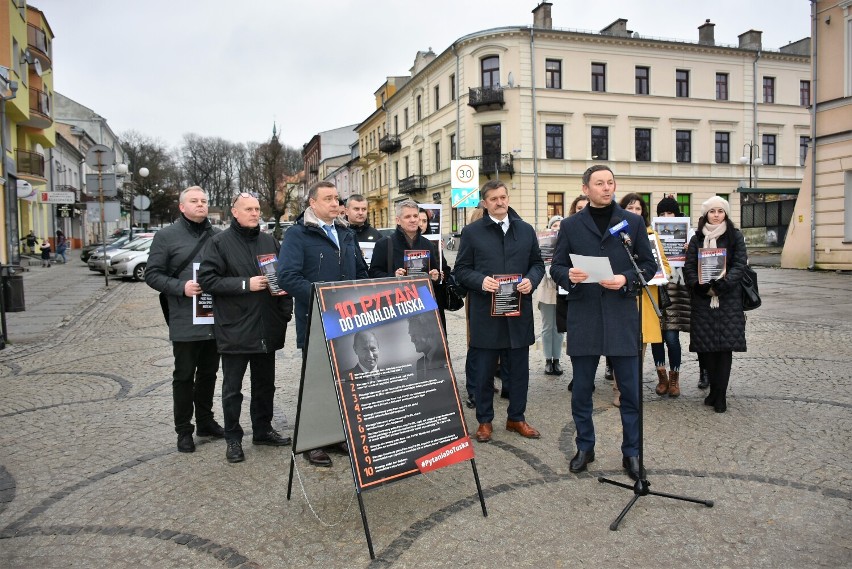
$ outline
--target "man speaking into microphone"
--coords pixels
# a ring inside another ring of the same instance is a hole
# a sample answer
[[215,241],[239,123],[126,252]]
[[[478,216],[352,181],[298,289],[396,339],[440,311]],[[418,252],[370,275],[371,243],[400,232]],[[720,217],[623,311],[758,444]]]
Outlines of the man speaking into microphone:
[[[622,452],[622,465],[631,479],[645,478],[644,472],[640,472],[639,450],[638,364],[639,316],[636,298],[641,291],[638,276],[628,256],[628,249],[647,280],[654,275],[656,268],[643,218],[621,208],[614,200],[616,185],[612,171],[606,165],[594,165],[583,172],[582,191],[589,199],[589,206],[561,222],[550,273],[558,285],[568,291],[567,330],[567,352],[571,359],[573,371],[572,414],[575,423],[577,452],[569,464],[570,472],[583,472],[595,458],[595,434],[592,416],[592,393],[596,371],[601,355],[610,357],[621,396],[620,411],[623,431]],[[570,254],[608,258],[614,275],[611,279],[587,282],[590,274],[572,265]]]

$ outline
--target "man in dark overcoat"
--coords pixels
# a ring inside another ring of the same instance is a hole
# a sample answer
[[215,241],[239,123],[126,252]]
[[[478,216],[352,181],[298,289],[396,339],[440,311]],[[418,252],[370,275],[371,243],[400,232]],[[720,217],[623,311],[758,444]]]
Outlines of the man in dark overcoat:
[[[592,418],[592,393],[597,366],[601,356],[610,356],[621,396],[620,410],[623,430],[622,463],[630,478],[644,478],[639,459],[638,359],[639,327],[639,313],[636,297],[641,291],[637,274],[622,243],[629,239],[628,246],[645,278],[649,279],[655,274],[656,266],[642,217],[626,211],[613,201],[616,185],[612,171],[604,165],[594,165],[584,172],[582,190],[589,199],[589,206],[561,222],[550,275],[568,293],[567,328],[567,352],[571,359],[573,371],[572,413],[576,428],[577,453],[568,465],[572,472],[582,472],[594,458],[595,434]],[[614,278],[591,283],[585,282],[590,275],[572,264],[570,254],[608,258],[613,270]]]
[[[508,189],[501,180],[491,180],[480,189],[487,213],[479,220],[467,226],[462,236],[455,269],[457,279],[469,292],[469,316],[470,339],[468,357],[475,375],[473,382],[478,426],[475,438],[480,442],[491,441],[494,414],[491,372],[495,369],[499,357],[506,356],[509,370],[509,400],[506,429],[530,438],[540,438],[540,433],[526,422],[525,415],[529,375],[529,347],[535,340],[531,294],[544,276],[544,266],[534,228],[523,220],[509,205]],[[521,293],[520,316],[492,316],[493,295],[500,287],[493,275],[521,275],[521,280],[516,289]]]

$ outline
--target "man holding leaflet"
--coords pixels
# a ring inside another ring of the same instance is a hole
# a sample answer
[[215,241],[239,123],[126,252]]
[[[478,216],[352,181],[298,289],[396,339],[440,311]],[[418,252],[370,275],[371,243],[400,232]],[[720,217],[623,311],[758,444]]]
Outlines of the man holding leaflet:
[[[636,296],[641,292],[639,280],[624,248],[625,241],[647,280],[655,274],[656,266],[642,218],[621,208],[613,201],[616,185],[612,171],[605,165],[595,165],[585,171],[582,182],[582,191],[589,199],[589,206],[562,221],[550,273],[558,285],[568,291],[567,344],[573,370],[572,413],[576,428],[577,451],[569,466],[571,472],[582,472],[594,460],[595,435],[592,417],[592,393],[596,371],[601,355],[610,357],[621,394],[620,410],[623,430],[622,465],[633,480],[645,477],[639,470],[638,350],[639,318]],[[570,254],[608,258],[614,273],[612,278],[589,284],[589,274],[572,264]]]

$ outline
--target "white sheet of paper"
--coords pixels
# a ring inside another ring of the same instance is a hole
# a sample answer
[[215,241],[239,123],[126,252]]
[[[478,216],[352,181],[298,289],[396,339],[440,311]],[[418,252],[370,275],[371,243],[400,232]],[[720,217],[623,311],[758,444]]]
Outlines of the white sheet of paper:
[[597,257],[574,254],[570,254],[570,258],[573,266],[578,269],[582,270],[589,275],[588,279],[582,282],[587,283],[597,283],[603,280],[609,280],[615,277],[608,257]]

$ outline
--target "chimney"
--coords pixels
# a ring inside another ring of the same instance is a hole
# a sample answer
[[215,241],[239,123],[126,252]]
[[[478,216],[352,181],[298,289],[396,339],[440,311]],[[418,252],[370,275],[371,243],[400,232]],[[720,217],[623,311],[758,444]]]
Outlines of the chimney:
[[699,33],[699,44],[708,45],[715,45],[714,30],[715,24],[711,23],[710,19],[706,19],[704,24],[698,27]]
[[632,31],[627,29],[627,19],[618,19],[600,31],[601,35],[605,35],[621,37],[632,37]]
[[754,30],[750,30],[738,36],[739,40],[739,49],[745,49],[759,51],[762,49],[762,31]]
[[544,1],[539,4],[532,12],[534,16],[533,28],[552,29],[552,24],[551,9],[552,3]]

